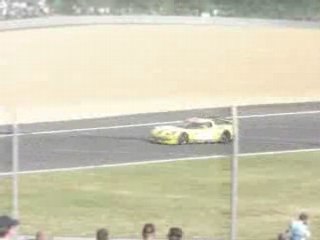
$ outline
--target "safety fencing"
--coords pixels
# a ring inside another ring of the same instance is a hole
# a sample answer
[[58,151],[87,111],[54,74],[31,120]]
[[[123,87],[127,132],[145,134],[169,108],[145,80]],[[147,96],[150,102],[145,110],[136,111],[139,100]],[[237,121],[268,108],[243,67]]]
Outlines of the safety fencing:
[[[282,172],[292,168],[292,172],[300,171],[302,164],[308,171],[305,176],[306,182],[316,170],[316,161],[305,159],[303,154],[317,154],[320,150],[320,127],[318,119],[320,112],[320,107],[318,103],[287,107],[287,111],[281,111],[282,107],[275,107],[263,113],[263,108],[243,111],[238,115],[237,109],[233,107],[233,115],[230,109],[213,109],[209,111],[215,116],[220,115],[224,118],[233,120],[233,128],[237,136],[232,147],[210,144],[202,148],[201,145],[160,148],[145,141],[144,136],[155,126],[182,124],[182,118],[173,119],[174,113],[163,113],[170,121],[145,122],[126,124],[131,118],[97,120],[81,122],[24,125],[2,126],[0,138],[2,156],[0,180],[9,179],[8,176],[13,176],[12,187],[8,186],[0,191],[13,190],[12,202],[7,207],[12,206],[15,214],[25,216],[28,204],[28,199],[35,199],[45,205],[32,191],[32,187],[37,188],[44,194],[51,194],[46,189],[53,187],[58,191],[72,199],[78,195],[72,195],[68,188],[73,187],[73,181],[87,181],[96,184],[109,193],[107,198],[99,200],[112,203],[114,196],[126,202],[128,191],[132,191],[128,185],[130,181],[149,186],[154,184],[144,182],[145,177],[139,174],[135,175],[121,176],[124,181],[119,188],[117,182],[120,176],[116,175],[107,177],[99,175],[101,169],[116,168],[121,172],[124,167],[148,166],[154,169],[164,163],[192,161],[192,164],[201,160],[206,165],[211,159],[214,166],[211,170],[214,174],[208,176],[204,183],[209,179],[213,189],[212,209],[217,208],[213,213],[207,213],[215,219],[224,216],[222,221],[225,227],[232,221],[233,234],[231,239],[241,239],[242,232],[237,233],[236,228],[242,228],[241,221],[249,221],[241,219],[238,226],[238,215],[243,216],[241,201],[241,197],[250,200],[251,196],[244,196],[238,189],[238,184],[251,193],[258,191],[260,185],[265,186],[262,193],[285,190],[290,182],[286,182],[285,189],[281,188],[284,180],[292,178],[291,169],[288,173]],[[86,207],[89,201],[88,209],[96,209],[94,200],[87,200],[92,191],[90,184],[83,182],[84,186],[75,187],[82,193],[75,201],[80,201],[80,211],[86,212]],[[181,198],[175,195],[169,188],[166,192],[156,195],[161,199],[172,204]],[[261,199],[257,193],[251,206],[247,206],[246,202],[242,203],[248,209],[259,211]],[[269,208],[273,208],[271,204],[276,196],[265,195],[263,202]],[[187,191],[200,200],[202,193],[193,188]],[[202,168],[199,176],[196,171],[194,176],[190,175],[190,179],[201,179],[206,170]],[[170,156],[159,160],[155,160],[154,152],[164,157],[170,148]],[[176,157],[194,148],[189,157]],[[187,197],[181,206],[189,209],[189,202]],[[207,156],[195,155],[204,150],[203,155],[209,150],[212,154]],[[166,171],[156,175],[162,179],[167,178]],[[268,189],[270,182],[280,182],[279,186],[273,185],[272,189]],[[241,171],[245,171],[245,176],[238,176],[238,164]],[[195,113],[187,111],[179,116],[190,116]],[[151,211],[146,208],[137,206],[137,211]],[[105,156],[105,164],[99,164],[100,158]],[[208,206],[199,204],[197,212]],[[112,204],[101,207],[105,212]],[[137,158],[145,155],[150,156],[145,160]],[[29,206],[33,211],[39,211],[36,206]],[[47,173],[52,183],[42,180],[47,178]],[[280,168],[278,173],[274,170],[273,165]],[[278,229],[273,225],[272,230],[275,234]],[[222,237],[217,239],[227,239],[225,231]],[[80,238],[60,238],[64,240],[72,240]],[[78,127],[91,123],[91,127]],[[139,150],[142,146],[144,152],[141,156]],[[255,178],[259,183],[257,187],[253,182]],[[238,162],[238,157],[248,161]],[[54,200],[53,204],[59,203],[61,200]],[[119,120],[123,125],[115,125]],[[283,157],[274,157],[277,161],[267,155]],[[260,162],[260,158],[270,160]],[[263,212],[259,218],[263,222]],[[184,182],[183,185],[187,186],[191,183]],[[221,203],[225,209],[219,209]],[[109,162],[108,158],[112,158],[113,162]],[[25,183],[20,179],[28,179]],[[105,196],[99,192],[97,196]],[[140,120],[147,121],[143,116]],[[308,206],[314,203],[306,202]],[[57,180],[58,186],[53,185]],[[72,177],[72,181],[65,177]],[[70,216],[74,214],[70,209]],[[66,198],[66,204],[70,204]],[[150,203],[155,200],[149,199]],[[110,169],[109,174],[114,170]],[[284,202],[280,197],[279,201]]]

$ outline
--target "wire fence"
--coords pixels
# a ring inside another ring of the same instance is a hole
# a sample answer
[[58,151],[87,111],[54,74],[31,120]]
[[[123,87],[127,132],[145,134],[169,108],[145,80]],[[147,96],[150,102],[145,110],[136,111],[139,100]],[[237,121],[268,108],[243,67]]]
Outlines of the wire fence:
[[[251,198],[250,193],[246,197],[242,192],[238,193],[238,185],[243,186],[246,190],[256,195],[262,180],[268,179],[264,184],[264,191],[272,193],[288,187],[280,182],[279,186],[272,186],[276,189],[269,190],[268,180],[273,185],[272,175],[268,176],[264,179],[264,174],[268,174],[268,165],[273,164],[279,168],[280,172],[287,167],[286,161],[291,161],[292,165],[292,172],[298,170],[302,163],[310,172],[309,178],[313,176],[310,166],[314,166],[314,161],[309,162],[303,156],[298,158],[298,160],[283,160],[280,158],[275,161],[269,159],[270,164],[261,162],[257,159],[252,161],[246,160],[251,164],[247,165],[244,161],[240,166],[249,179],[238,182],[237,157],[245,158],[250,157],[272,155],[290,153],[294,154],[299,153],[306,153],[319,152],[320,147],[319,130],[320,129],[317,117],[320,112],[319,106],[316,103],[313,108],[303,109],[299,108],[299,111],[291,111],[283,112],[279,111],[262,114],[241,114],[237,117],[237,112],[235,108],[233,110],[233,121],[235,134],[238,132],[237,121],[239,121],[240,127],[240,131],[236,136],[240,138],[234,140],[233,151],[220,155],[216,155],[217,159],[234,157],[233,164],[225,165],[226,161],[221,162],[214,166],[217,172],[208,178],[214,180],[221,178],[217,174],[225,172],[224,181],[216,183],[212,182],[213,191],[219,195],[208,195],[208,197],[221,195],[221,199],[212,199],[212,201],[216,201],[218,205],[211,205],[215,208],[221,204],[221,201],[228,201],[228,197],[231,197],[229,209],[215,211],[227,211],[224,221],[224,229],[233,229],[230,239],[243,239],[241,230],[237,235],[238,228],[243,230],[242,221],[247,221],[243,216],[243,209],[247,204],[243,202],[239,205],[237,201],[244,198],[248,201],[254,206],[244,208],[252,209],[252,207],[257,211],[261,206]],[[74,187],[81,189],[79,177],[88,178],[89,183],[105,184],[109,181],[114,181],[114,176],[106,179],[97,173],[93,173],[89,171],[85,174],[84,170],[92,170],[96,168],[104,168],[113,167],[147,165],[148,161],[140,162],[142,163],[106,164],[103,166],[96,165],[79,167],[71,167],[63,169],[42,169],[27,171],[25,169],[19,169],[19,165],[23,168],[25,168],[27,161],[33,161],[45,164],[44,159],[51,161],[60,159],[61,161],[53,164],[58,164],[68,165],[67,160],[70,162],[84,161],[83,156],[91,156],[94,162],[100,154],[105,154],[113,151],[117,148],[107,144],[117,141],[120,144],[116,145],[121,149],[121,144],[129,144],[125,141],[117,139],[116,135],[116,131],[122,130],[121,134],[126,135],[126,139],[139,145],[139,136],[132,138],[127,135],[131,134],[136,135],[140,132],[128,132],[129,129],[141,129],[147,132],[152,126],[136,126],[131,125],[127,128],[118,128],[114,126],[99,133],[100,128],[85,128],[72,131],[72,129],[64,130],[62,132],[58,129],[42,132],[26,131],[29,125],[21,125],[20,130],[17,124],[13,124],[9,131],[2,132],[0,140],[2,152],[1,156],[8,164],[5,166],[1,164],[2,172],[0,176],[4,177],[9,176],[13,176],[13,185],[5,190],[0,188],[0,192],[5,191],[9,189],[13,190],[12,204],[6,205],[13,207],[13,211],[14,215],[19,216],[19,209],[23,208],[22,216],[32,215],[32,211],[39,211],[33,202],[27,202],[31,195],[33,200],[41,203],[41,198],[37,200],[36,194],[28,191],[26,192],[27,188],[31,186],[38,188],[40,192],[57,184],[52,191],[57,191],[56,194],[65,194],[69,197],[73,195],[72,190],[68,187],[75,185]],[[101,202],[94,202],[86,198],[91,195],[91,190],[85,193],[90,184],[80,191],[85,191],[83,195],[77,195],[78,193],[74,191],[74,199],[78,198],[80,205],[84,204],[88,210]],[[201,158],[199,157],[182,158],[178,159],[172,158],[170,160],[150,161],[149,164],[183,161],[195,159],[201,160],[210,160],[214,159],[214,155]],[[47,185],[48,182],[43,182],[42,177],[36,177],[37,173],[43,173],[44,178],[49,172],[63,172],[67,170],[70,174],[49,177],[51,184]],[[111,184],[107,185],[103,188],[116,187],[120,191],[117,193],[123,197],[117,198],[123,201],[128,198],[130,203],[130,198],[125,187]],[[77,142],[82,145],[84,138],[87,143],[91,142],[94,144],[86,147],[68,149],[67,145],[72,146]],[[167,202],[172,204],[180,198],[179,196],[172,196],[172,191],[160,193],[173,197],[173,201]],[[228,233],[226,231],[221,238],[190,238],[188,235],[187,239],[228,239]],[[267,208],[273,208],[268,201],[272,202],[270,195],[266,195],[264,201],[266,201]],[[32,182],[32,185],[23,181],[17,180],[25,175],[30,175],[28,182]],[[101,205],[101,209],[108,209],[108,204],[112,205],[112,200],[110,203],[107,195],[103,201],[109,202],[106,206]],[[69,240],[88,239],[86,238],[62,238],[56,237],[57,240]],[[276,181],[281,181],[274,169],[270,168],[269,175],[273,170]],[[118,176],[122,179],[131,179],[133,173],[127,172],[125,178]],[[189,175],[187,179],[199,178],[197,171],[194,169],[195,176]],[[311,208],[313,201],[310,199],[303,204]],[[169,176],[164,172],[156,176],[162,179]],[[134,158],[133,153],[129,152],[129,147],[125,152],[130,158]],[[65,211],[74,217],[75,211],[66,209]],[[280,177],[287,179],[286,173],[282,172]],[[203,205],[199,204],[196,208],[201,212]],[[126,237],[120,239],[138,239],[135,237]],[[253,146],[249,153],[246,146]],[[101,147],[106,148],[106,152],[101,152]],[[143,208],[149,209],[145,206],[136,210],[143,211]],[[138,180],[139,184],[143,184],[142,180],[144,177]],[[224,184],[229,184],[227,188],[221,186]],[[250,168],[255,168],[254,172],[250,172]],[[40,224],[36,222],[31,222],[27,224]],[[213,146],[214,149],[218,150],[219,146]],[[69,186],[65,189],[63,182]],[[53,203],[47,202],[49,208]],[[56,199],[52,199],[53,202],[61,200]],[[35,164],[33,167],[42,168]],[[272,229],[276,234],[277,228]],[[27,206],[32,210],[25,210]],[[202,200],[194,195],[195,199]],[[262,210],[261,217],[262,219],[264,215]],[[145,142],[143,142],[144,149],[146,147]],[[88,150],[91,155],[86,155]],[[10,171],[5,173],[5,168]],[[104,124],[108,124],[107,118]],[[183,148],[185,152],[189,148]],[[154,167],[161,165],[149,165]],[[201,175],[205,170],[201,169]],[[69,180],[65,176],[71,176]],[[314,188],[310,186],[310,192]],[[194,194],[200,194],[196,190]],[[107,192],[112,196],[113,192]],[[149,195],[145,193],[145,199]],[[260,184],[255,185],[254,181]],[[98,150],[93,146],[98,146]],[[147,171],[152,171],[150,167]],[[80,175],[75,175],[78,171]],[[230,176],[232,180],[227,180]],[[132,178],[132,182],[137,181]],[[56,214],[61,216],[61,212]],[[230,223],[230,228],[226,226]],[[249,237],[245,239],[255,239]],[[182,173],[177,170],[179,175]],[[282,202],[281,198],[277,200]],[[303,203],[297,202],[298,205]],[[299,139],[295,138],[299,135]],[[50,194],[46,190],[46,194]],[[186,203],[186,207],[190,203]],[[238,204],[240,208],[238,211]],[[77,221],[83,221],[79,219]]]

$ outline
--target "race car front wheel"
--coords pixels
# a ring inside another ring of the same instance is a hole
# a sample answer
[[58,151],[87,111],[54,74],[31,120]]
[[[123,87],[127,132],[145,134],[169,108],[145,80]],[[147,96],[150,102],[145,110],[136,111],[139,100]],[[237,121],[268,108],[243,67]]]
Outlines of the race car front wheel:
[[231,142],[231,136],[230,132],[226,131],[221,135],[221,137],[220,142],[226,144],[230,142]]
[[187,133],[183,133],[179,136],[178,141],[178,143],[179,145],[186,144],[189,142],[189,138]]

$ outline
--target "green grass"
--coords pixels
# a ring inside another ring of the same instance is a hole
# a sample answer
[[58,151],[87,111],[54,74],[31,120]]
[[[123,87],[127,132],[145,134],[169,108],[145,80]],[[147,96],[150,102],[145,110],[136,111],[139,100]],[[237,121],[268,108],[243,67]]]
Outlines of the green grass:
[[[99,227],[105,226],[109,228],[113,236],[139,236],[141,226],[146,222],[154,222],[158,227],[159,237],[164,236],[169,226],[181,226],[185,231],[187,236],[227,237],[229,229],[230,203],[230,162],[225,159],[170,163],[92,170],[77,172],[28,175],[21,177],[21,210],[22,232],[31,234],[40,229],[45,229],[55,235],[92,236],[94,231]],[[320,153],[305,153],[273,156],[248,157],[240,159],[239,186],[239,231],[240,239],[247,240],[253,239],[257,240],[274,239],[276,234],[284,228],[290,219],[302,209],[306,210],[311,213],[314,239],[320,239],[320,229],[315,227],[320,225],[320,180],[319,176],[320,164]],[[8,179],[0,179],[0,191],[1,197],[0,208],[9,211],[10,206],[9,201],[10,183]]]

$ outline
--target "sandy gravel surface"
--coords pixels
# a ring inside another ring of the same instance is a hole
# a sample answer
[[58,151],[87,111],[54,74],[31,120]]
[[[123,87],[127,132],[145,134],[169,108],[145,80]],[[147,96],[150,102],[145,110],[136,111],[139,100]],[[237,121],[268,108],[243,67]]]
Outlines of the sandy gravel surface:
[[109,25],[102,26],[44,29],[0,33],[0,67],[1,85],[0,90],[1,104],[4,108],[0,113],[3,122],[10,118],[8,113],[15,105],[18,109],[19,121],[27,122],[96,117],[129,113],[170,110],[203,107],[211,107],[224,105],[266,102],[320,100],[320,31],[315,29],[264,28],[252,27],[195,26]]

